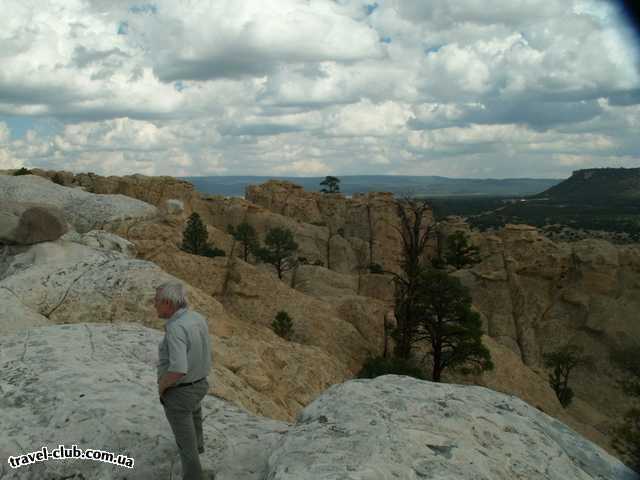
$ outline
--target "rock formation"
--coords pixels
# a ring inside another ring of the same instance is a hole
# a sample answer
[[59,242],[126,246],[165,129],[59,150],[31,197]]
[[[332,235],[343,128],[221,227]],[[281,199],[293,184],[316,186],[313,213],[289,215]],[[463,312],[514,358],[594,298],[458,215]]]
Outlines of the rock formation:
[[29,175],[15,177],[11,176],[0,175],[0,204],[7,202],[16,202],[20,203],[33,202],[41,198],[40,202],[60,209],[64,214],[66,221],[72,225],[78,232],[83,233],[94,229],[103,228],[110,224],[133,219],[151,218],[157,214],[157,210],[154,206],[135,199],[121,195],[93,195],[78,189],[65,188],[39,176]]
[[[635,475],[614,458],[561,423],[515,398],[477,387],[437,384],[392,375],[376,379],[352,381],[331,387],[300,412],[294,424],[254,416],[220,398],[210,395],[203,400],[205,452],[201,455],[204,471],[218,480],[260,479],[417,478],[449,477],[463,479],[510,480],[514,478],[562,480],[568,479],[635,480]],[[2,459],[60,445],[103,450],[135,459],[133,469],[87,460],[51,460],[13,469],[3,460],[0,471],[3,480],[104,478],[137,480],[179,478],[181,472],[176,447],[157,398],[155,367],[161,332],[134,324],[84,324],[25,329],[16,335],[0,336],[2,391],[0,417],[4,435],[0,436],[0,455]]]
[[[345,366],[344,374],[355,374],[367,357],[380,354],[383,317],[388,306],[385,301],[356,295],[357,279],[330,271],[322,267],[302,266],[294,279],[290,274],[286,282],[279,281],[268,269],[252,265],[234,257],[220,257],[212,259],[193,255],[181,251],[177,246],[181,230],[169,222],[161,223],[150,221],[139,223],[126,231],[127,238],[136,244],[140,257],[152,261],[168,272],[202,291],[210,294],[223,304],[226,311],[238,318],[255,325],[268,328],[279,310],[286,310],[294,321],[294,341],[304,344],[318,347]],[[309,271],[342,278],[351,285],[351,289],[340,289],[340,284],[336,284],[336,289],[323,292],[331,294],[331,298],[323,297],[321,282],[314,280]],[[367,290],[363,281],[362,292]],[[219,240],[218,245],[226,244]]]
[[5,244],[30,245],[41,242],[56,240],[67,232],[68,228],[63,212],[56,208],[46,204],[20,203],[4,201],[0,204],[0,243]]
[[[351,379],[367,357],[380,354],[384,345],[383,324],[392,306],[393,288],[390,275],[366,274],[358,265],[368,265],[370,245],[374,247],[374,259],[392,269],[399,259],[392,198],[385,195],[369,195],[348,199],[338,195],[307,194],[285,183],[275,182],[250,191],[260,206],[246,200],[198,195],[188,183],[168,178],[65,175],[60,182],[80,188],[67,188],[41,177],[0,177],[0,202],[21,202],[25,199],[57,206],[74,229],[56,240],[24,246],[0,246],[0,335],[18,334],[26,328],[62,323],[131,322],[155,328],[162,326],[152,309],[153,287],[176,276],[187,283],[193,306],[209,317],[215,355],[213,393],[257,414],[290,421],[328,386]],[[607,360],[611,349],[640,336],[636,319],[640,285],[640,250],[635,246],[619,247],[594,239],[570,244],[551,242],[531,226],[511,226],[492,234],[471,232],[464,223],[453,218],[443,231],[466,230],[481,250],[482,262],[454,273],[471,289],[474,305],[483,319],[487,343],[496,363],[496,370],[476,378],[447,376],[450,381],[480,384],[518,396],[605,447],[610,448],[610,429],[628,406],[616,383],[617,373]],[[306,260],[326,262],[329,239],[331,268],[303,264],[280,282],[267,266],[244,263],[225,227],[247,221],[263,236],[271,226],[290,227]],[[577,397],[569,410],[562,409],[551,390],[541,361],[543,354],[567,342],[581,345],[598,360],[593,370],[577,369],[572,385]],[[179,249],[184,222],[191,211],[198,211],[207,224],[210,240],[228,256],[214,259],[186,254]],[[294,318],[294,342],[285,342],[271,331],[270,324],[278,310],[285,310]],[[375,227],[373,243],[369,232],[371,218]],[[105,192],[98,196],[83,189]],[[138,200],[151,200],[156,207]],[[38,173],[53,179],[53,173]]]
[[[591,368],[578,368],[572,374],[571,385],[578,400],[568,411],[606,433],[630,405],[618,386],[619,372],[608,361],[612,350],[629,344],[634,339],[640,338],[640,324],[636,321],[640,303],[640,246],[616,246],[602,240],[586,240],[570,243],[551,242],[535,228],[524,225],[510,225],[494,234],[472,234],[473,241],[481,248],[482,262],[467,270],[460,270],[456,274],[471,291],[474,305],[485,320],[487,333],[495,340],[513,351],[527,366],[545,376],[542,363],[543,355],[568,343],[583,347],[596,363]],[[588,414],[580,406],[581,401],[589,405],[600,415]]]
[[[398,229],[399,225],[395,197],[390,193],[376,193],[358,194],[349,199],[340,194],[324,194],[316,192],[306,192],[300,187],[289,182],[272,180],[261,185],[249,186],[246,191],[246,199],[271,211],[297,220],[301,222],[325,226],[331,235],[336,235],[341,231],[347,240],[352,237],[366,243],[368,263],[378,263],[388,270],[397,271],[401,255],[401,243]],[[426,225],[433,223],[433,217],[430,211],[426,221]],[[356,250],[360,245],[353,245]]]
[[[246,200],[212,195],[199,195],[188,182],[170,177],[147,177],[140,174],[120,177],[104,177],[93,174],[76,174],[35,169],[32,174],[49,179],[56,179],[66,186],[74,186],[91,193],[125,195],[157,206],[161,211],[178,213],[182,208],[175,209],[166,201],[175,199],[182,205],[183,215],[187,216],[194,211],[198,212],[206,223],[222,231],[226,231],[228,225],[236,226],[243,221],[250,223],[262,239],[268,228],[279,226],[292,230],[300,247],[299,254],[310,262],[320,261],[333,270],[345,273],[355,273],[360,266],[366,267],[371,263],[378,263],[391,272],[397,270],[401,254],[395,201],[392,193],[374,193],[360,194],[347,198],[340,194],[322,194],[315,192],[306,192],[300,187],[287,181],[269,181],[262,185],[247,187]],[[426,224],[431,224],[433,219],[430,211]]]

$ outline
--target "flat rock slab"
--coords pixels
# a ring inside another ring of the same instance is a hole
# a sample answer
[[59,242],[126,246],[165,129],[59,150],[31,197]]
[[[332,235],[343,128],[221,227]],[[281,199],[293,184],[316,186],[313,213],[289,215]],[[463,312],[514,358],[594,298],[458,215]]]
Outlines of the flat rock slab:
[[7,202],[34,202],[47,204],[62,210],[65,218],[80,234],[103,227],[120,221],[152,218],[158,214],[156,207],[142,201],[121,195],[106,195],[88,193],[80,189],[64,187],[56,184],[40,176],[28,175],[15,177],[0,175],[0,204]]
[[355,380],[331,387],[301,412],[294,426],[270,457],[268,480],[320,479],[379,480],[412,479],[467,480],[636,480],[636,474],[610,455],[563,424],[519,399],[481,387],[433,383],[402,376],[388,375],[371,380]]
[[[559,422],[513,396],[508,396],[480,387],[430,383],[406,377],[388,375],[372,380],[353,380],[331,387],[302,411],[294,425],[251,415],[219,398],[207,395],[203,401],[205,452],[201,457],[205,471],[216,474],[216,480],[394,480],[398,479],[481,480],[636,480],[636,474],[598,447]],[[180,465],[176,446],[157,396],[155,369],[161,332],[133,324],[73,324],[33,328],[0,338],[0,476],[1,480],[60,479],[180,479]],[[60,445],[104,450],[134,458],[134,470],[88,460],[52,460],[14,469],[9,468],[6,458]]]
[[[50,323],[117,322],[137,322],[152,326],[151,321],[157,319],[152,303],[154,288],[164,282],[176,279],[151,262],[128,258],[121,253],[108,250],[100,250],[77,243],[58,241],[38,244],[31,247],[26,251],[14,256],[12,262],[0,277],[0,289],[11,293],[25,308],[49,319]],[[27,322],[13,316],[11,312],[0,307],[0,320],[6,327],[0,326],[0,334],[28,326]]]
[[[121,479],[136,480],[181,478],[177,447],[157,395],[156,372],[157,348],[162,336],[161,332],[133,324],[106,325],[96,324],[75,324],[35,328],[0,338],[0,423],[2,430],[0,437],[0,476],[1,480],[30,479],[58,480],[63,478],[94,480]],[[203,401],[205,452],[200,458],[207,473],[216,472],[216,480],[263,480],[266,469],[268,456],[288,428],[286,423],[254,416],[217,397],[207,395]],[[92,448],[125,455],[136,460],[132,469],[89,460],[52,460],[11,470],[7,462],[8,457],[38,450],[45,446],[50,450],[61,444],[69,448],[74,444],[83,449]]]

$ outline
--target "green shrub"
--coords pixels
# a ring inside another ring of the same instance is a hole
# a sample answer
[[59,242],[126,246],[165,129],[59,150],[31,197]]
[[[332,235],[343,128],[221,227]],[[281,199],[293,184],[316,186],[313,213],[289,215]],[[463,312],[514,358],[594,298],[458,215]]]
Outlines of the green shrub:
[[226,255],[225,251],[216,247],[212,246],[209,244],[201,255],[204,256],[212,258],[215,257],[222,256],[222,257],[226,256]]
[[450,235],[446,239],[445,257],[444,259],[447,264],[459,269],[479,263],[479,248],[471,244],[469,237],[465,232],[457,231]]
[[446,269],[447,265],[445,261],[441,258],[439,257],[435,257],[431,259],[431,265],[433,268],[441,270]]
[[320,266],[324,267],[324,263],[323,261],[318,259],[319,260],[317,260],[312,264],[315,266]]
[[59,172],[56,172],[51,179],[52,182],[59,185],[64,186],[64,180],[62,176],[61,176]]
[[376,263],[371,263],[368,268],[369,268],[369,272],[375,274],[380,274],[384,273],[384,269],[383,268],[380,264]]
[[386,358],[380,356],[369,358],[365,363],[357,376],[359,378],[374,378],[383,375],[392,374],[408,376],[424,380],[428,378],[425,372],[420,368],[415,366],[410,362],[406,360],[395,358]]
[[583,355],[583,348],[579,346],[567,344],[554,351],[543,354],[544,366],[552,371],[549,375],[549,383],[555,392],[559,401],[565,409],[569,406],[574,396],[574,392],[569,386],[569,379],[571,371],[577,367],[582,366],[591,366],[593,362],[591,357]]
[[21,169],[15,171],[13,174],[13,176],[31,175],[32,173],[32,172],[24,167],[19,168]]
[[202,221],[198,213],[193,212],[189,218],[186,226],[183,232],[183,239],[181,249],[186,252],[191,254],[209,257],[225,256],[225,252],[208,242],[208,233],[205,225]]
[[276,316],[271,325],[275,333],[286,340],[290,340],[293,334],[293,323],[290,317],[286,311],[282,310],[277,313]]

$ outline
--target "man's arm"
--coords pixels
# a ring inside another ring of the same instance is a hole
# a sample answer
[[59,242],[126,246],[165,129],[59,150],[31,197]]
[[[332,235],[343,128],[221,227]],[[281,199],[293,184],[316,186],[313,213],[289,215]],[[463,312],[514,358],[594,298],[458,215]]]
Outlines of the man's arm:
[[177,372],[168,372],[162,376],[159,381],[159,386],[158,388],[159,396],[162,396],[165,390],[185,375],[185,373]]
[[175,326],[166,330],[166,334],[169,357],[169,365],[168,372],[160,378],[158,388],[159,394],[161,397],[165,390],[181,378],[188,372],[187,349],[187,341],[185,333],[183,329]]

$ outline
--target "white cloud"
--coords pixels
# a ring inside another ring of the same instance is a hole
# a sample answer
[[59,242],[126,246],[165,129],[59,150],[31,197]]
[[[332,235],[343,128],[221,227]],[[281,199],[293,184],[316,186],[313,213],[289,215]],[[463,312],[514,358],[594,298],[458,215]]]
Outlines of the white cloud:
[[337,110],[335,114],[330,115],[329,120],[330,126],[325,130],[329,135],[340,136],[380,136],[393,135],[405,130],[406,123],[413,115],[408,106],[389,101],[381,104],[373,104],[367,99],[356,104],[352,104]]
[[324,163],[318,160],[300,160],[275,167],[274,172],[284,176],[284,175],[303,176],[317,176],[326,174],[330,172],[330,167]]
[[[392,173],[488,176],[544,176],[602,162],[631,166],[639,162],[640,77],[634,55],[638,53],[615,16],[614,8],[598,0],[470,0],[450,1],[388,0],[371,9],[365,0],[274,0],[160,1],[139,3],[99,0],[49,0],[37,4],[15,0],[3,0],[4,25],[0,33],[0,165],[24,165],[118,174],[138,172],[150,174],[303,174]],[[54,118],[62,127],[58,129],[35,129],[17,136],[11,122],[18,118]]]
[[8,143],[10,139],[11,135],[10,129],[9,129],[8,125],[4,122],[0,122],[0,145]]
[[167,81],[184,79],[203,80],[214,78],[266,74],[279,64],[328,61],[344,62],[379,57],[383,54],[376,33],[365,25],[350,18],[337,3],[324,1],[309,2],[298,0],[263,0],[259,2],[243,0],[220,0],[216,2],[191,3],[188,7],[173,1],[160,2],[157,15],[144,16],[133,24],[143,30],[154,46],[152,55],[157,76]]

